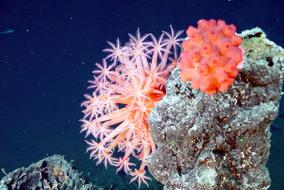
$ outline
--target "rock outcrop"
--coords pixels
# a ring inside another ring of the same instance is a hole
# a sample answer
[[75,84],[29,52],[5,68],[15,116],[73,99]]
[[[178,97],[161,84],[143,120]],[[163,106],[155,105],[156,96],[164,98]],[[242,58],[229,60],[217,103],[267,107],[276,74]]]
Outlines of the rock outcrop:
[[283,71],[284,63],[284,53],[283,49],[267,39],[263,31],[258,28],[242,32],[243,41],[242,46],[245,53],[245,61],[234,83],[227,92],[210,95],[191,89],[190,84],[181,82],[178,69],[174,70],[167,82],[167,95],[162,99],[151,113],[149,120],[151,133],[157,145],[157,149],[149,159],[148,167],[152,175],[163,184],[165,190],[257,190],[264,190],[269,188],[270,184],[269,172],[265,166],[269,156],[270,142],[270,125],[277,115],[279,108],[279,101],[281,97]]

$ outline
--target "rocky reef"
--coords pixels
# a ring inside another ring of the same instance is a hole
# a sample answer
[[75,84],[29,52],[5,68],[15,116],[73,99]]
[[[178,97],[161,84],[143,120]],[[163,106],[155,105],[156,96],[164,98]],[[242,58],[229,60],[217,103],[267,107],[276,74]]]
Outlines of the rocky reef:
[[263,190],[268,189],[271,183],[268,170],[265,165],[269,157],[270,141],[270,125],[277,115],[279,110],[279,101],[281,97],[284,60],[284,50],[266,38],[265,34],[259,27],[240,33],[243,39],[242,46],[244,50],[245,58],[243,66],[234,83],[227,92],[210,95],[192,89],[189,83],[182,83],[179,77],[179,70],[175,69],[168,80],[166,88],[167,94],[158,104],[151,113],[149,119],[151,134],[157,145],[157,150],[152,154],[147,163],[150,172],[157,180],[164,184],[164,190]]
[[37,162],[33,164],[26,168],[19,168],[3,177],[0,183],[0,189],[3,190],[104,190],[105,188],[98,187],[90,183],[86,180],[73,168],[71,164],[66,161],[63,156],[57,155],[53,155]]

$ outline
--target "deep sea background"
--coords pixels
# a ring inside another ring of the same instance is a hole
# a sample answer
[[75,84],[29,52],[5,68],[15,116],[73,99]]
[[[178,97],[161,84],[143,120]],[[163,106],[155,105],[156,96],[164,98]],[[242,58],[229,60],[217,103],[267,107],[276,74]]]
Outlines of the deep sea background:
[[[122,174],[116,175],[113,168],[106,170],[101,166],[97,167],[86,152],[86,145],[84,141],[84,135],[79,133],[80,129],[80,124],[79,120],[82,116],[80,104],[84,99],[83,94],[87,92],[88,80],[92,78],[92,71],[95,63],[100,61],[105,55],[101,50],[107,47],[107,41],[115,41],[118,36],[124,43],[128,38],[128,33],[134,33],[139,26],[142,33],[150,32],[157,36],[163,30],[169,30],[169,25],[173,25],[176,30],[186,29],[189,25],[195,25],[200,18],[217,18],[224,19],[229,23],[233,23],[238,27],[238,32],[258,26],[264,30],[269,38],[279,45],[284,46],[284,0],[150,0],[30,0],[0,0],[0,168],[4,168],[7,173],[21,166],[26,166],[48,155],[59,154],[66,155],[67,160],[73,160],[76,167],[90,180],[99,185],[111,185],[122,190],[137,189],[135,184],[128,184],[128,178]],[[280,112],[272,127],[272,140],[271,155],[268,164],[272,181],[271,190],[284,190],[284,102],[282,98]],[[162,189],[162,186],[153,180],[150,184],[150,189]],[[4,177],[1,171],[0,177]]]

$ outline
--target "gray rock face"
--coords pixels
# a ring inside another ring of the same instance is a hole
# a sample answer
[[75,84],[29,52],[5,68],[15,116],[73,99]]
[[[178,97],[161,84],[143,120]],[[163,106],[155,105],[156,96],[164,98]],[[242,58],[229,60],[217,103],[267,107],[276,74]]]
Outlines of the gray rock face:
[[87,182],[76,170],[72,168],[71,164],[66,161],[63,156],[56,155],[48,157],[33,164],[26,168],[22,167],[22,168],[17,169],[1,179],[0,184],[0,190],[102,190],[105,188],[99,188],[92,184]]
[[284,61],[284,52],[282,48],[269,41],[261,29],[256,28],[242,33],[243,41],[242,45],[245,51],[245,62],[233,85],[227,92],[210,95],[191,89],[190,84],[181,82],[179,78],[179,69],[174,70],[167,82],[167,94],[151,113],[149,120],[152,136],[157,145],[157,149],[149,159],[148,168],[152,175],[159,181],[165,185],[164,190],[232,190],[236,189],[247,190],[261,190],[268,189],[270,185],[270,179],[268,171],[265,165],[268,159],[270,144],[270,124],[277,117],[281,95],[282,77]]

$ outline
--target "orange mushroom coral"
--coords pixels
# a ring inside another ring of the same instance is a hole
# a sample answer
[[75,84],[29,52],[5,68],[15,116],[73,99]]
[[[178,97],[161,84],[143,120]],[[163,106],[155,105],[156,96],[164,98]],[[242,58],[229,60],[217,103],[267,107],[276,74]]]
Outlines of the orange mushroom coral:
[[180,77],[183,81],[190,81],[192,88],[200,90],[208,94],[213,94],[226,91],[233,83],[242,65],[243,59],[242,49],[240,46],[242,39],[240,36],[236,35],[236,27],[233,25],[228,25],[222,20],[217,21],[213,19],[207,20],[199,20],[197,28],[190,26],[187,30],[187,34],[188,38],[182,44],[183,52],[182,50],[180,62],[178,62],[178,66],[181,70]]

